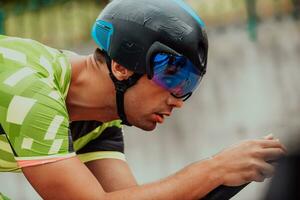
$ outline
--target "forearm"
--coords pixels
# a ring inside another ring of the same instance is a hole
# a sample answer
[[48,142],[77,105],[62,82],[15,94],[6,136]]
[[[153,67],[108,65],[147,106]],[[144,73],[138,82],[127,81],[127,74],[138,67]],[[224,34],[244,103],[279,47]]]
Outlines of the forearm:
[[[47,164],[23,168],[24,175],[44,199],[87,199],[118,200],[126,199],[135,200],[149,200],[147,199],[163,200],[167,199],[174,200],[181,200],[198,199],[204,197],[211,191],[220,185],[237,186],[253,181],[261,181],[273,174],[274,168],[267,161],[274,161],[284,155],[285,149],[277,140],[265,140],[259,140],[247,141],[222,152],[210,159],[195,163],[183,169],[177,173],[160,181],[140,186],[131,185],[132,187],[114,192],[106,192],[96,178],[86,166],[76,157],[71,158],[56,162]],[[116,181],[123,177],[114,177]],[[111,188],[121,188],[113,185]]]
[[125,199],[138,200],[142,199],[145,200],[149,199],[162,200],[168,199],[173,200],[179,199],[177,200],[187,199],[185,200],[194,199],[198,199],[205,196],[207,194],[222,183],[220,171],[215,161],[209,160],[204,161],[195,163],[183,169],[175,174],[164,179],[160,181],[135,187],[132,187],[128,189],[110,193],[107,193],[105,199]]
[[223,183],[223,174],[222,170],[219,170],[222,164],[215,160],[211,159],[200,162],[198,162],[186,167],[175,174],[159,181],[152,183],[139,186],[132,186],[128,188],[113,192],[105,192],[102,186],[93,175],[77,157],[74,157],[63,161],[30,167],[22,168],[24,174],[38,193],[40,194],[43,199],[79,199],[122,200],[154,200],[166,200],[199,199],[215,188]]

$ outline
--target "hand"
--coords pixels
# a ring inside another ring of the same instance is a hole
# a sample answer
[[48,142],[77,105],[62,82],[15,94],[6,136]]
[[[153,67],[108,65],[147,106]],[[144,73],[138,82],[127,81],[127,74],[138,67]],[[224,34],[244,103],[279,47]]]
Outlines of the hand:
[[286,154],[286,148],[282,145],[278,139],[274,139],[272,135],[267,135],[264,139],[252,140],[246,141],[232,147],[221,152],[213,157],[212,159],[216,161],[222,171],[223,177],[223,185],[230,186],[238,186],[250,182],[254,181],[259,182],[263,182],[267,178],[271,177],[274,173],[274,166],[271,164]]

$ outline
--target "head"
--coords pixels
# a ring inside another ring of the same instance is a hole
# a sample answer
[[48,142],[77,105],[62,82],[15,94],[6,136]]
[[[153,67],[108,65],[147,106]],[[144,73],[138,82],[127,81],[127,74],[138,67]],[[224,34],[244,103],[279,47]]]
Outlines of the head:
[[[128,125],[132,124],[141,128],[148,130],[152,130],[157,122],[163,122],[163,115],[169,115],[174,107],[181,107],[183,101],[189,98],[198,86],[202,78],[206,71],[208,43],[205,31],[205,26],[201,19],[181,0],[154,0],[150,1],[144,0],[114,0],[103,10],[95,23],[93,27],[92,34],[102,53],[105,57],[110,71],[110,76],[115,86],[118,112],[119,116],[123,123]],[[154,125],[150,125],[151,118]]]
[[[163,123],[165,117],[167,117],[171,115],[173,109],[182,107],[183,102],[182,99],[176,98],[168,91],[162,87],[158,85],[152,80],[148,79],[147,75],[143,75],[137,82],[137,83],[128,89],[125,94],[124,101],[124,109],[127,118],[130,123],[144,130],[150,131],[155,128],[157,123]],[[126,80],[134,74],[134,72],[122,66],[116,62],[112,60],[112,72],[114,76],[117,79],[121,81]]]

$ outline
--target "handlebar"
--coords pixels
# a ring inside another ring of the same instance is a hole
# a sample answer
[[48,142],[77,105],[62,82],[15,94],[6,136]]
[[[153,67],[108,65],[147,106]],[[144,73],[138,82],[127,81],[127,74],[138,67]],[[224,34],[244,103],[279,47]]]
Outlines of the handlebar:
[[243,185],[234,187],[224,186],[222,185],[218,187],[209,193],[208,195],[201,199],[202,200],[228,200],[230,199],[238,193],[248,185],[249,183]]

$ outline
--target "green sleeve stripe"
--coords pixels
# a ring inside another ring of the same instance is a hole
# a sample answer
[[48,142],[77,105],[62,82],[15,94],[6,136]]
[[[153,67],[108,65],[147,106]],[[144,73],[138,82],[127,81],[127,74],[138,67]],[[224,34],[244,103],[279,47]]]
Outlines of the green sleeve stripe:
[[5,196],[1,193],[0,194],[0,200],[11,200],[9,198]]
[[14,49],[4,47],[0,47],[0,52],[3,56],[5,58],[25,64],[27,63],[27,58],[26,54],[25,54]]
[[15,162],[10,162],[0,159],[0,170],[1,172],[3,168],[6,169],[12,170],[13,169],[17,169],[18,167],[17,163]]
[[0,141],[0,152],[1,150],[6,152],[9,153],[13,153],[9,144],[2,141]]
[[105,123],[92,131],[89,133],[78,139],[73,143],[75,151],[76,150],[78,150],[84,146],[89,142],[99,137],[106,128],[112,127],[114,126],[120,128],[122,127],[120,120],[116,120],[108,123]]
[[0,159],[10,162],[16,162],[16,159],[15,161],[14,156],[12,152],[8,152],[4,151],[1,149],[0,150]]
[[63,95],[66,100],[67,96],[68,93],[69,89],[69,88],[71,81],[71,67],[69,64],[69,66],[64,79],[65,79],[65,85],[63,87],[63,91],[64,91]]
[[5,152],[11,153],[12,152],[11,149],[10,145],[6,142],[1,140],[0,138],[0,150],[7,151]]
[[82,154],[77,155],[80,160],[85,163],[91,161],[102,159],[117,159],[121,160],[126,161],[125,155],[123,153],[112,151],[100,151],[98,152],[94,152]]
[[7,142],[6,136],[4,135],[0,135],[0,141]]

